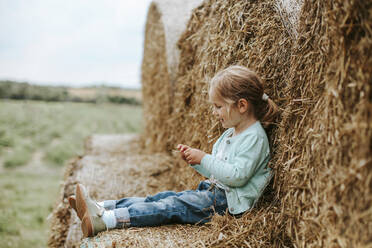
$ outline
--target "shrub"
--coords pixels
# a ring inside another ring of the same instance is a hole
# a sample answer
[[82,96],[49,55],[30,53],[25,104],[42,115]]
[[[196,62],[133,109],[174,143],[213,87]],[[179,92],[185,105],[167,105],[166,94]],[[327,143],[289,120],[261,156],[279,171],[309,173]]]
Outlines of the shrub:
[[44,160],[52,165],[60,166],[64,166],[65,161],[75,156],[76,155],[74,149],[69,145],[64,143],[60,143],[60,144],[53,146],[50,147],[45,153]]
[[12,168],[21,166],[26,164],[30,161],[32,157],[32,153],[30,149],[27,147],[20,147],[11,152],[8,156],[6,156],[4,163],[4,167],[7,168]]

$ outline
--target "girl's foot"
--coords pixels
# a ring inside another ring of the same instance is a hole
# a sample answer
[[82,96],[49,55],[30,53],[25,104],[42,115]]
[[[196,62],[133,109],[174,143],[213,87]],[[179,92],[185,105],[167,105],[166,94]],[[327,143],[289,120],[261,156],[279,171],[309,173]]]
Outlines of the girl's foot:
[[92,237],[103,231],[108,230],[105,223],[95,210],[90,208],[89,203],[88,205],[88,209],[83,218],[81,226],[84,238],[85,237]]
[[76,208],[78,216],[82,216],[81,221],[82,219],[82,229],[84,237],[90,237],[95,235],[99,232],[106,230],[106,225],[101,218],[105,210],[104,208],[90,198],[85,188],[82,184],[78,184],[76,188]]
[[[71,208],[75,210],[76,213],[78,213],[76,206],[76,196],[74,195],[70,196],[69,195],[68,200],[69,204]],[[77,214],[78,217],[81,221],[82,219],[84,217],[79,214]],[[103,202],[99,202],[98,204],[103,207]]]

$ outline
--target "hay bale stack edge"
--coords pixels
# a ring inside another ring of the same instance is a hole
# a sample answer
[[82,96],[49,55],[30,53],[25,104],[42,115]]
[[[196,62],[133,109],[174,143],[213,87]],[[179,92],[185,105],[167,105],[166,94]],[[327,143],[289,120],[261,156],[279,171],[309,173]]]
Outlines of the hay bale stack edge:
[[180,51],[177,47],[177,42],[180,36],[185,29],[193,8],[200,4],[203,0],[190,0],[186,1],[180,0],[154,0],[151,4],[148,11],[145,30],[144,51],[141,72],[141,78],[143,97],[143,114],[145,122],[145,128],[143,138],[144,145],[148,149],[154,152],[164,151],[167,147],[167,137],[162,130],[167,130],[167,121],[172,111],[174,84],[177,72]]

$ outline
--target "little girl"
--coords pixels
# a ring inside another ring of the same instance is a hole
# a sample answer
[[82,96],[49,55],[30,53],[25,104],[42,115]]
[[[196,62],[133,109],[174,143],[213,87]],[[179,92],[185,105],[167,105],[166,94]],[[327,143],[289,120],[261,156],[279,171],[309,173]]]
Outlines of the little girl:
[[273,176],[271,170],[267,165],[270,158],[269,142],[260,121],[269,122],[274,118],[277,108],[275,104],[264,92],[263,84],[257,74],[249,69],[241,66],[231,66],[215,74],[210,83],[209,99],[213,107],[213,113],[227,130],[219,138],[213,146],[212,155],[180,143],[177,147],[183,159],[202,175],[209,179],[200,183],[197,189],[178,192],[169,191],[161,192],[153,196],[141,197],[131,197],[115,200],[96,202],[91,199],[83,185],[77,184],[75,195],[69,198],[70,206],[74,208],[82,222],[82,229],[84,237],[93,236],[102,231],[114,228],[132,227],[155,226],[173,223],[187,223],[196,224],[209,222],[214,213],[223,215],[227,209],[231,215],[239,215],[252,208]]

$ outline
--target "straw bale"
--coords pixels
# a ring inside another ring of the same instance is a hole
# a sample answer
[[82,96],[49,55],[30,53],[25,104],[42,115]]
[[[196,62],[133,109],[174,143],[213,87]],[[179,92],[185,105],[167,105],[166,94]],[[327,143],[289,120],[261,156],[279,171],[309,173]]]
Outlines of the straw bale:
[[86,154],[95,155],[105,154],[108,155],[125,154],[127,153],[128,145],[136,140],[137,134],[123,134],[99,135],[95,134],[95,135],[89,137],[85,140],[84,145],[85,145],[84,150]]
[[133,228],[121,230],[117,229],[109,232],[103,232],[99,234],[94,238],[84,239],[81,244],[81,248],[90,247],[150,247],[148,248],[157,247],[167,247],[171,248],[176,247],[203,247],[205,237],[207,237],[211,227],[206,226],[184,225],[167,225],[167,226],[140,228]]
[[[88,148],[85,155],[76,159],[71,163],[66,171],[64,182],[58,204],[54,210],[51,220],[51,232],[48,244],[51,247],[75,247],[80,243],[82,236],[80,228],[80,222],[73,210],[69,208],[67,198],[74,193],[74,190],[77,183],[82,183],[86,185],[92,197],[97,200],[117,199],[127,196],[144,196],[166,190],[173,189],[181,189],[175,183],[174,179],[170,175],[170,168],[172,165],[172,158],[168,155],[159,153],[150,155],[141,153],[139,137],[131,135],[109,135],[106,137],[102,135],[97,135],[90,138],[87,142],[86,147]],[[105,149],[100,150],[103,144]]]
[[[287,30],[275,1],[206,1],[195,10],[186,30],[179,42],[181,57],[177,79],[173,111],[164,134],[170,137],[170,147],[182,142],[209,151],[213,142],[223,130],[211,117],[207,99],[207,82],[219,70],[231,64],[241,64],[253,68],[265,79],[268,95],[277,102],[283,113],[275,127],[268,130],[272,140],[273,158],[270,165],[275,171],[272,193],[266,196],[256,208],[237,221],[213,222],[215,226],[210,235],[215,236],[223,227],[226,238],[216,242],[205,243],[206,246],[297,247],[356,247],[370,245],[372,212],[371,177],[371,127],[372,123],[371,90],[371,23],[372,3],[368,1],[332,1],[308,0],[303,3],[298,25],[298,38],[294,39]],[[192,187],[202,178],[181,166],[174,166],[174,173],[178,172],[179,180],[187,187]]]
[[301,32],[292,56],[290,78],[287,90],[288,97],[292,99],[287,105],[281,127],[293,127],[282,131],[280,153],[278,162],[283,164],[281,172],[284,176],[277,185],[281,190],[283,203],[282,214],[287,217],[287,232],[297,246],[322,247],[363,247],[371,244],[372,197],[371,190],[371,164],[372,110],[371,101],[372,61],[372,28],[372,1],[307,1],[303,8]]
[[163,151],[166,147],[164,140],[168,140],[166,136],[162,135],[161,129],[167,129],[166,122],[172,110],[173,88],[175,77],[177,72],[179,56],[179,50],[176,45],[180,35],[184,30],[193,8],[200,4],[203,0],[190,0],[186,1],[180,0],[154,0],[151,4],[148,12],[145,30],[144,51],[141,74],[142,90],[144,99],[148,99],[143,102],[145,127],[144,136],[144,144],[153,151]]
[[185,1],[165,0],[154,0],[153,2],[156,6],[161,15],[161,22],[163,26],[165,38],[165,47],[167,62],[167,66],[170,79],[170,83],[173,84],[176,76],[179,62],[179,58],[180,52],[177,46],[177,42],[184,31],[193,9],[201,4],[203,0],[189,0]]

